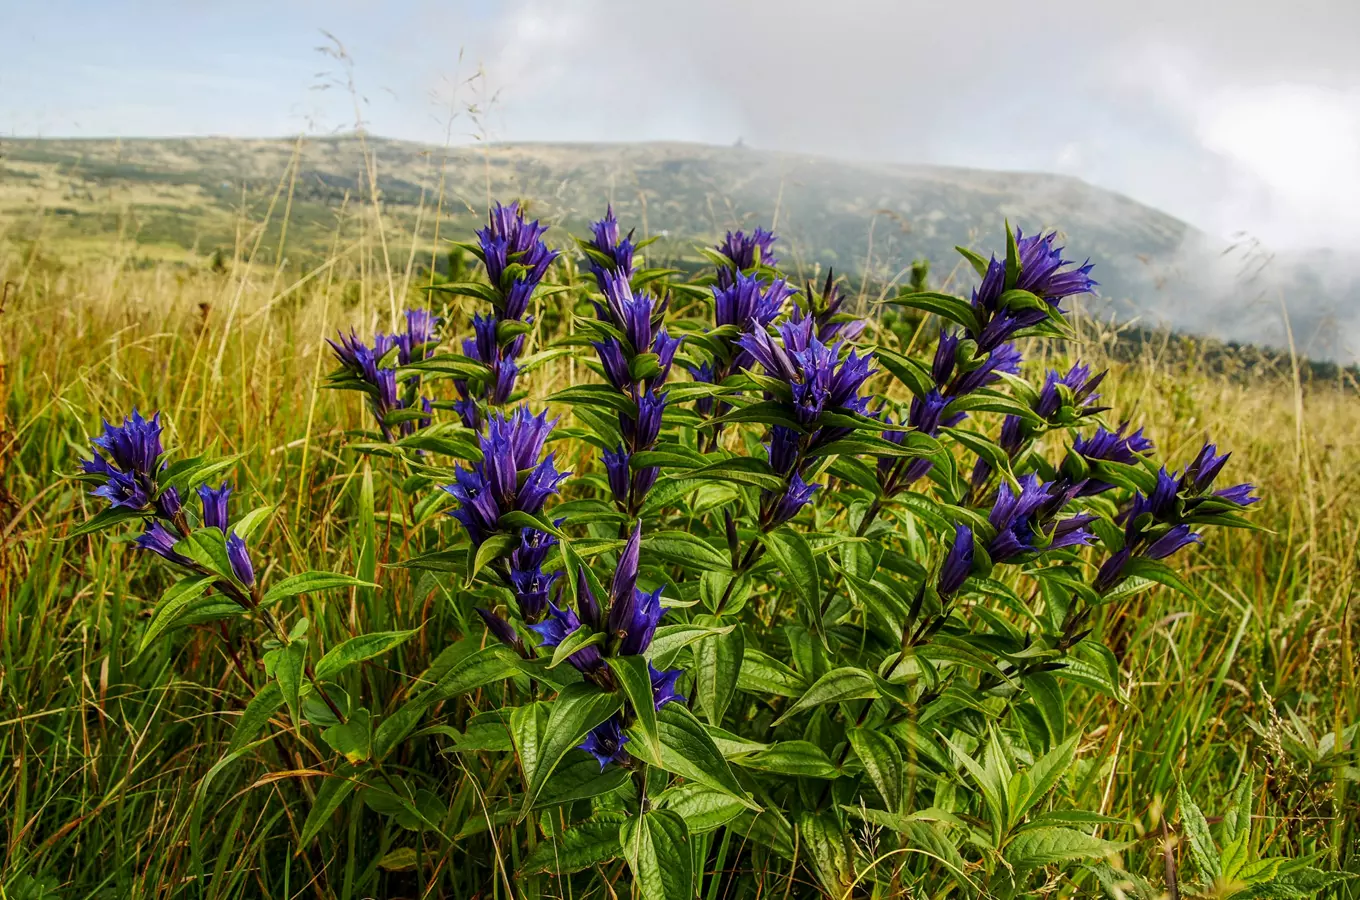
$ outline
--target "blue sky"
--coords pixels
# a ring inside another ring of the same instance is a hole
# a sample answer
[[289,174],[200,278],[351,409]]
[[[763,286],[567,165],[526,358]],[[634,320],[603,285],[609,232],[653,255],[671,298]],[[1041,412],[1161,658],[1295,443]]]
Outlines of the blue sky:
[[[850,157],[1068,173],[1166,209],[1220,236],[1246,232],[1286,249],[1360,242],[1360,58],[1351,45],[1360,28],[1360,5],[1349,0],[1299,0],[1288,5],[1260,0],[1142,0],[1138,3],[975,0],[967,5],[919,0],[505,0],[466,0],[163,2],[124,0],[0,0],[0,136],[284,135],[351,128],[356,117],[347,92],[329,85],[343,68],[318,50],[328,30],[348,47],[368,129],[381,135],[435,142],[468,140],[475,130],[499,140],[685,140],[732,143]],[[475,98],[491,113],[478,125],[448,111]],[[481,93],[454,89],[482,66]]]

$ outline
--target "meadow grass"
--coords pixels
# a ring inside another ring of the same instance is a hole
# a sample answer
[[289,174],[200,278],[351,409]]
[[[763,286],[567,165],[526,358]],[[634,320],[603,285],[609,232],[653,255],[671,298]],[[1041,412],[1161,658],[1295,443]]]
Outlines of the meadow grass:
[[[310,617],[323,648],[364,630],[421,627],[420,637],[360,675],[372,697],[396,697],[442,647],[470,629],[447,601],[447,583],[386,567],[453,534],[446,525],[418,527],[394,487],[403,473],[345,450],[345,432],[365,425],[356,398],[318,388],[332,361],[321,338],[342,325],[366,333],[388,324],[394,309],[421,296],[419,268],[361,231],[336,236],[333,256],[303,272],[251,265],[251,234],[223,273],[183,266],[129,267],[125,247],[71,266],[33,246],[0,245],[0,280],[10,284],[0,322],[0,842],[0,897],[502,896],[522,890],[560,896],[551,878],[514,886],[516,840],[498,840],[478,801],[485,784],[506,776],[488,756],[472,774],[452,755],[402,760],[441,779],[455,841],[428,859],[392,853],[412,846],[402,831],[350,808],[311,846],[299,846],[301,828],[332,754],[304,739],[278,747],[267,741],[230,767],[218,766],[249,692],[233,672],[227,643],[205,627],[136,655],[136,636],[168,580],[125,540],[59,540],[98,507],[68,475],[103,417],[160,409],[172,449],[240,454],[235,476],[240,493],[279,509],[255,541],[279,568],[354,571],[363,564],[364,535],[375,535],[380,588],[301,605],[289,618]],[[1086,694],[1068,729],[1083,734],[1078,770],[1065,784],[1073,804],[1127,820],[1127,867],[1160,884],[1187,856],[1174,824],[1163,815],[1180,781],[1211,818],[1221,812],[1241,771],[1255,771],[1262,854],[1316,855],[1318,867],[1360,871],[1355,743],[1360,701],[1356,684],[1354,591],[1360,524],[1360,399],[1348,384],[1302,383],[1293,370],[1241,379],[1147,347],[1139,359],[1117,359],[1112,331],[1085,322],[1081,347],[1049,348],[1112,370],[1105,397],[1177,463],[1186,461],[1207,437],[1233,450],[1232,477],[1259,485],[1262,533],[1218,530],[1185,560],[1197,600],[1157,588],[1107,610],[1098,626],[1121,660],[1129,702]],[[535,403],[587,373],[562,360],[538,371],[528,385]],[[490,854],[499,877],[475,882],[458,871],[468,841]],[[626,891],[613,867],[601,875],[599,897]],[[1055,895],[1090,895],[1090,880],[1050,885]],[[591,465],[587,447],[565,453],[577,472]],[[771,894],[794,887],[773,873]]]

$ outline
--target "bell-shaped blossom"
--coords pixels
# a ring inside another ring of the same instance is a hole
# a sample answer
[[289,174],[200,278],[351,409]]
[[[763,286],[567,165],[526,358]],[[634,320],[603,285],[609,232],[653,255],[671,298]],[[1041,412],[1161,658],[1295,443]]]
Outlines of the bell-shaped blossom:
[[805,482],[801,475],[795,471],[789,479],[786,488],[780,492],[762,491],[762,524],[767,532],[791,520],[810,502],[816,490],[820,489],[820,484]]
[[1090,367],[1081,363],[1075,363],[1065,375],[1050,369],[1034,406],[1034,411],[1046,420],[1052,421],[1062,409],[1069,408],[1077,415],[1089,415],[1102,410],[1094,406],[1100,395],[1095,391],[1108,373],[1102,372],[1093,376]]
[[733,325],[746,330],[752,322],[761,327],[768,326],[782,311],[794,291],[784,279],[777,279],[768,285],[757,276],[737,273],[730,285],[713,287],[715,320],[718,326]]
[[648,668],[653,694],[654,708],[659,710],[668,703],[675,702],[684,702],[686,698],[677,691],[677,681],[683,673],[683,670],[677,669],[664,671],[658,670],[648,662]]
[[604,218],[591,224],[592,239],[585,245],[607,258],[609,262],[608,266],[603,266],[592,257],[590,265],[601,291],[605,289],[603,276],[608,273],[621,273],[630,280],[633,274],[635,246],[632,240],[633,232],[629,232],[627,236],[620,237],[621,232],[611,204],[607,208]]
[[622,718],[616,714],[589,732],[584,742],[578,746],[596,758],[600,765],[601,771],[611,762],[622,765],[628,763],[630,758],[623,746],[630,740],[624,732]]
[[817,338],[824,344],[829,344],[837,340],[854,341],[863,333],[868,324],[867,320],[853,317],[841,311],[846,298],[840,289],[840,284],[835,281],[833,272],[829,271],[820,295],[814,299],[809,285],[809,298],[812,302],[811,314],[815,321]]
[[1034,473],[1020,477],[1020,493],[1015,493],[1008,483],[1002,482],[988,520],[997,534],[987,546],[988,554],[994,562],[1004,562],[1042,549],[1053,550],[1087,544],[1094,539],[1087,527],[1096,517],[1090,514],[1078,514],[1060,520],[1056,518],[1074,494],[1066,489],[1055,491],[1058,486],[1045,483]]
[[[104,434],[92,439],[92,459],[81,461],[84,473],[104,480],[91,493],[108,500],[115,506],[136,510],[145,509],[156,495],[156,474],[162,466],[161,459],[163,451],[161,440],[162,428],[158,412],[149,421],[135,409],[120,427],[104,421]],[[167,499],[165,509],[168,517],[178,510],[178,495]]]
[[974,560],[974,540],[972,531],[967,525],[957,524],[954,540],[940,570],[937,582],[938,593],[944,598],[957,592],[971,573]]
[[236,532],[232,531],[227,535],[226,544],[227,555],[233,573],[240,582],[248,587],[253,586],[255,578],[253,564],[244,541]]
[[776,266],[780,260],[772,254],[773,246],[778,239],[777,235],[758,226],[749,234],[740,230],[727,232],[723,240],[715,248],[732,263],[733,267],[739,270],[750,269],[758,263],[770,267]]
[[1023,290],[1035,294],[1057,311],[1062,312],[1060,304],[1067,297],[1091,292],[1098,284],[1089,275],[1093,267],[1089,262],[1076,266],[1062,256],[1063,248],[1054,246],[1056,232],[1025,237],[1017,228],[1016,237],[1019,254],[1020,272],[1015,284],[1007,286],[1005,261],[992,257],[981,283],[973,292],[972,305],[982,324],[981,332],[972,335],[981,350],[987,351],[1005,342],[1020,330],[1037,325],[1048,317],[1042,309],[1013,309],[1002,306],[1001,299],[1007,289]]
[[524,653],[523,642],[511,623],[491,610],[476,606],[475,611],[482,619],[491,634],[503,643],[514,648],[519,652]]
[[995,347],[990,350],[982,363],[967,371],[959,372],[948,384],[940,380],[936,382],[947,396],[952,398],[964,396],[999,381],[1001,374],[1018,374],[1023,356],[1014,344],[1006,343]]
[[823,412],[845,410],[862,414],[867,408],[868,398],[860,395],[861,387],[876,370],[871,368],[871,357],[867,354],[861,356],[855,349],[842,356],[843,342],[828,347],[811,334],[812,319],[794,318],[780,326],[782,341],[777,341],[761,326],[739,337],[738,343],[765,369],[765,373],[790,385],[793,398],[792,410],[798,422],[805,427],[813,427]]
[[660,433],[667,397],[667,392],[657,393],[649,390],[642,393],[637,400],[637,413],[636,418],[622,411],[619,416],[620,430],[628,444],[637,450],[650,449],[655,443]]
[[136,538],[135,543],[138,548],[152,552],[173,563],[191,568],[194,564],[191,560],[174,550],[178,538],[173,534],[159,521],[152,521],[145,529],[142,534]]
[[[557,420],[549,422],[544,414],[535,417],[526,407],[519,407],[508,418],[499,413],[492,414],[486,433],[479,438],[483,459],[469,468],[459,467],[455,473],[455,484],[443,486],[459,503],[451,513],[465,528],[474,546],[478,546],[491,534],[499,531],[499,519],[503,513],[515,510],[537,515],[547,499],[558,491],[568,474],[556,470],[552,452],[540,460],[544,442]],[[528,471],[521,480],[520,473]]]
[[495,203],[490,212],[487,227],[479,230],[477,234],[490,284],[500,295],[497,311],[501,318],[516,320],[523,318],[533,291],[545,276],[549,267],[560,253],[549,249],[542,239],[548,228],[537,220],[527,222],[517,202],[505,206]]
[[211,527],[219,529],[225,535],[230,525],[228,502],[232,489],[226,481],[218,488],[214,489],[205,484],[199,486],[198,493],[202,503],[203,513],[202,519],[204,527]]

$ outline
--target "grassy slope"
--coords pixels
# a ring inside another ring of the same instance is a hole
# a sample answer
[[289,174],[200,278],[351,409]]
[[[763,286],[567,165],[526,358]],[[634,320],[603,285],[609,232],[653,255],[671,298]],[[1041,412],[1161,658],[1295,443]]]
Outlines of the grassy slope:
[[[208,896],[279,896],[284,884],[318,897],[413,892],[413,883],[379,873],[353,818],[283,869],[315,788],[311,779],[277,774],[325,765],[325,753],[283,758],[266,745],[214,784],[209,803],[195,806],[195,794],[220,756],[244,697],[215,641],[202,632],[136,658],[131,640],[165,585],[164,576],[127,546],[101,540],[54,543],[92,504],[53,473],[70,471],[98,417],[119,415],[133,404],[165,412],[175,445],[244,454],[237,478],[246,503],[277,502],[281,510],[259,541],[282,566],[352,570],[354,508],[363,470],[340,433],[361,423],[354,397],[314,391],[318,374],[329,367],[319,337],[341,322],[369,331],[404,294],[406,258],[388,248],[395,274],[388,279],[372,225],[355,212],[331,241],[340,250],[290,293],[293,276],[261,264],[220,275],[165,266],[129,267],[130,246],[105,246],[105,258],[64,265],[40,245],[0,251],[0,280],[17,283],[0,321],[0,400],[7,417],[0,452],[0,721],[0,884],[12,892],[35,882],[80,886],[72,896],[163,896],[184,883],[199,853],[212,877]],[[1357,868],[1355,803],[1345,792],[1355,770],[1311,764],[1304,746],[1360,719],[1351,606],[1360,523],[1360,421],[1354,394],[1272,377],[1245,384],[1149,354],[1113,364],[1111,405],[1143,424],[1174,461],[1184,461],[1207,435],[1234,450],[1233,472],[1261,487],[1265,535],[1217,533],[1190,557],[1199,601],[1156,589],[1111,612],[1099,625],[1121,652],[1131,699],[1127,705],[1092,699],[1081,712],[1082,760],[1063,787],[1075,803],[1131,820],[1129,865],[1161,882],[1160,811],[1181,776],[1207,813],[1214,816],[1243,766],[1257,769],[1264,852],[1320,853],[1323,866]],[[389,569],[377,596],[295,612],[336,629],[357,619],[363,628],[427,626],[389,665],[413,673],[462,626],[442,612],[438,587]],[[544,369],[531,384],[536,399],[579,376],[564,367]],[[401,527],[379,523],[382,559],[403,556]],[[401,680],[378,665],[366,671],[377,694]],[[457,770],[446,780],[451,803],[468,800]],[[392,217],[384,236],[397,245],[403,219]],[[1082,354],[1095,362],[1104,352],[1095,338]],[[383,847],[408,840],[400,831],[380,836]],[[252,247],[255,235],[242,225],[240,246]]]

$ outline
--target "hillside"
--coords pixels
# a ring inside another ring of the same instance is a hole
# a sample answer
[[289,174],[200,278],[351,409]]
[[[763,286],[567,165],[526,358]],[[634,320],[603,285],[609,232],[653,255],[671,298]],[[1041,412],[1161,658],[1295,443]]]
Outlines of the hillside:
[[[805,276],[829,266],[853,275],[890,281],[918,256],[930,259],[939,280],[956,268],[955,244],[998,249],[1006,218],[1026,229],[1055,226],[1068,235],[1072,253],[1093,259],[1103,292],[1093,312],[1235,340],[1286,345],[1280,308],[1286,300],[1296,341],[1313,356],[1349,361],[1357,344],[1356,281],[1337,278],[1335,260],[1282,261],[1254,248],[1227,248],[1172,216],[1075,179],[1055,175],[854,162],[745,148],[676,144],[519,144],[445,149],[385,139],[369,139],[391,249],[406,251],[418,223],[426,241],[433,232],[433,212],[443,187],[441,235],[463,234],[480,219],[488,197],[530,199],[537,213],[576,234],[612,200],[622,220],[638,224],[640,233],[662,236],[652,256],[677,259],[731,227],[777,222],[787,267]],[[106,253],[109,237],[123,237],[140,257],[203,261],[218,249],[229,251],[278,198],[258,259],[272,259],[285,207],[289,211],[285,256],[297,264],[326,254],[347,211],[372,208],[360,139],[344,136],[307,140],[301,147],[290,199],[286,188],[294,140],[175,139],[113,140],[8,140],[0,143],[0,237],[21,241],[37,238],[75,253]]]

